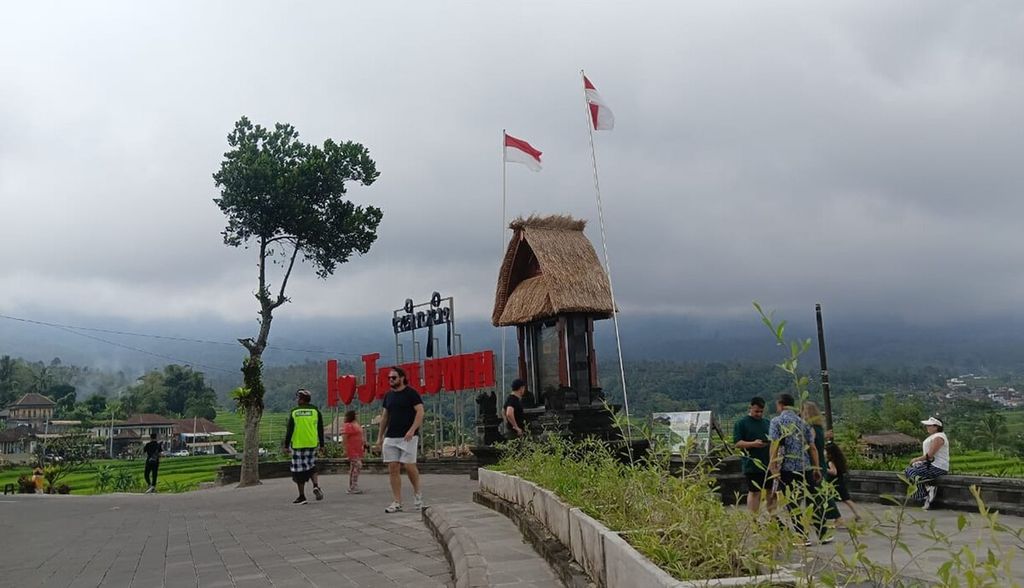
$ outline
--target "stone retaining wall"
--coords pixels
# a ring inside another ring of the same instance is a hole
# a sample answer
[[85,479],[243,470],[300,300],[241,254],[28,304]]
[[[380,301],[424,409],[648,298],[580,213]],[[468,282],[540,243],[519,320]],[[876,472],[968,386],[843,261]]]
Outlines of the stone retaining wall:
[[[969,511],[977,511],[978,507],[977,502],[970,490],[971,485],[980,486],[982,498],[988,508],[1010,515],[1024,516],[1024,479],[975,476],[946,475],[938,479],[935,483],[939,488],[935,503],[938,508]],[[906,493],[907,486],[899,478],[899,473],[891,472],[855,470],[848,474],[848,487],[855,501],[890,503],[884,496],[892,496],[902,500]]]
[[[431,474],[441,474],[468,475],[477,469],[476,461],[472,458],[462,459],[448,458],[450,459],[431,459],[420,461],[417,465],[420,473]],[[277,462],[263,462],[259,464],[260,478],[264,479],[290,477],[289,461],[279,461]],[[317,464],[318,471],[323,475],[340,474],[347,474],[349,470],[348,459],[318,459]],[[216,480],[219,485],[225,485],[238,483],[240,479],[241,464],[221,466]],[[379,459],[363,460],[362,473],[380,474],[387,473],[389,467]]]

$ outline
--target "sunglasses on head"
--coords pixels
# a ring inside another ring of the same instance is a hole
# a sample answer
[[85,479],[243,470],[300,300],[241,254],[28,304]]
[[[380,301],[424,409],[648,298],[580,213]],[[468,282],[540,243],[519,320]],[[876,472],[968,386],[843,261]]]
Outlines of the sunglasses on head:
[[390,380],[398,380],[399,378],[399,376],[395,375],[389,375],[388,378]]

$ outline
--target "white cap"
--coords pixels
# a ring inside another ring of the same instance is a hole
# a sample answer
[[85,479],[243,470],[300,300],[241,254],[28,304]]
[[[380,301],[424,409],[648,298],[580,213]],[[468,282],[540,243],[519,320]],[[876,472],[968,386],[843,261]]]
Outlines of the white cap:
[[930,417],[926,420],[920,421],[923,425],[929,426],[927,425],[932,425],[941,427],[944,424],[940,420],[934,417]]

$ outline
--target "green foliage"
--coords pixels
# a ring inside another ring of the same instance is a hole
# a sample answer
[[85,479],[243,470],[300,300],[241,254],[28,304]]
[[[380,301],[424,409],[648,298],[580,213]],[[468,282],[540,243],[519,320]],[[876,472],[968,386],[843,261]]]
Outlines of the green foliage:
[[111,465],[106,464],[96,466],[95,485],[95,493],[99,494],[106,493],[113,483],[115,470]]
[[82,403],[91,415],[99,415],[103,414],[107,407],[107,398],[98,394],[93,394]]
[[265,389],[262,380],[262,362],[259,357],[251,356],[244,359],[242,369],[244,386],[233,391],[232,396],[242,414],[254,412],[258,415],[262,414],[264,407],[263,399],[265,394]]
[[343,443],[336,442],[327,440],[322,449],[322,457],[329,459],[338,459],[346,457],[345,447]]
[[121,401],[124,408],[130,408],[132,412],[152,413],[175,416],[182,418],[197,417],[212,419],[216,417],[216,394],[212,387],[208,386],[205,382],[203,373],[194,371],[189,367],[171,364],[164,367],[162,371],[153,370],[140,377]]
[[776,341],[777,346],[782,347],[788,351],[782,362],[776,366],[784,372],[789,375],[793,388],[795,400],[802,401],[807,395],[809,380],[808,376],[800,373],[798,369],[800,356],[808,350],[811,343],[810,339],[786,341],[785,334],[786,321],[774,322],[773,313],[764,311],[758,302],[754,302],[753,305],[759,314],[763,324],[771,331]]
[[706,464],[686,469],[679,477],[670,474],[663,454],[657,453],[633,466],[622,464],[606,444],[590,439],[575,444],[552,434],[543,442],[522,439],[508,443],[498,469],[534,482],[552,491],[569,504],[577,507],[619,533],[648,558],[679,579],[703,579],[762,573],[776,568],[775,545],[789,543],[780,539],[785,532],[753,534],[756,523],[744,510],[725,507],[715,489]]
[[46,453],[60,459],[52,462],[44,468],[44,476],[47,482],[47,490],[52,493],[56,488],[58,483],[70,474],[82,470],[92,462],[93,443],[86,433],[80,434],[70,434],[59,437],[48,442],[45,447]]
[[16,378],[16,368],[17,362],[8,355],[3,355],[0,359],[0,406],[5,406],[16,400],[18,392]]
[[[259,437],[263,446],[270,450],[277,450],[280,446],[284,435],[288,414],[281,412],[264,412],[259,425]],[[227,430],[236,434],[236,446],[239,450],[244,449],[244,415],[240,412],[228,412],[222,411],[218,413],[217,424]]]
[[182,481],[174,480],[165,483],[161,479],[159,491],[165,493],[182,493],[191,491],[197,489],[199,486],[199,482],[193,481]]
[[[164,491],[165,485],[178,484],[181,489],[197,487],[200,483],[215,481],[220,466],[238,463],[227,456],[191,456],[189,457],[173,457],[162,459],[159,472],[160,491]],[[126,471],[140,481],[145,461],[135,460],[104,460],[94,461],[67,475],[62,481],[70,486],[72,495],[89,495],[112,491],[112,484],[119,471]],[[0,472],[0,486],[6,483],[13,483],[21,476],[31,477],[32,469],[25,467],[18,467]],[[100,475],[106,478],[106,487],[102,491],[97,488],[97,479]],[[143,489],[140,482],[134,490]],[[106,470],[107,474],[100,474],[100,470]]]
[[228,219],[223,235],[225,244],[237,248],[253,239],[261,245],[260,253],[274,256],[274,250],[264,248],[277,244],[282,252],[286,244],[312,264],[321,279],[333,274],[337,264],[345,263],[354,251],[365,255],[376,238],[376,230],[383,215],[379,208],[357,206],[345,199],[347,181],[370,186],[379,175],[367,149],[360,144],[327,139],[321,147],[299,141],[299,134],[292,125],[279,123],[272,130],[252,123],[243,116],[228,136],[229,151],[225,154],[219,170],[213,177],[222,195],[214,200]]
[[1002,413],[994,412],[989,412],[982,418],[977,427],[977,434],[981,442],[987,444],[990,450],[994,452],[996,449],[1008,435],[1008,428],[1006,422],[1006,418]]
[[142,486],[139,476],[135,473],[127,469],[119,469],[114,474],[111,483],[111,490],[114,492],[132,492],[139,491]]
[[[961,452],[957,451],[951,452],[950,463],[951,473],[965,475],[977,475],[995,477],[1024,477],[1024,459],[989,451],[968,450]],[[867,459],[854,452],[846,452],[844,447],[850,469],[889,471],[902,472],[913,458],[918,457],[918,453],[884,459]]]

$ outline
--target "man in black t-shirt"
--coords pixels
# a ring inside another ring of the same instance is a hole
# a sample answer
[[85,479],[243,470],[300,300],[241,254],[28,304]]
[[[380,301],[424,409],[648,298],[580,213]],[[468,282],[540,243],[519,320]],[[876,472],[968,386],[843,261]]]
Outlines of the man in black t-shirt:
[[506,433],[509,438],[519,438],[523,436],[525,429],[524,413],[522,399],[526,392],[526,387],[525,382],[521,379],[515,379],[512,383],[512,392],[506,399],[503,409],[503,415],[506,425]]
[[154,433],[150,433],[150,440],[144,447],[144,452],[146,456],[145,464],[144,477],[148,488],[145,493],[152,493],[156,491],[157,478],[161,448],[160,444],[156,440],[157,435]]
[[384,509],[386,513],[402,512],[400,471],[403,464],[414,491],[415,507],[418,511],[423,505],[418,468],[416,464],[419,437],[418,433],[424,417],[424,408],[422,400],[418,392],[409,386],[405,372],[399,367],[390,368],[388,380],[391,389],[384,397],[378,438],[375,449],[381,452],[383,461],[388,464],[390,483],[394,501]]

